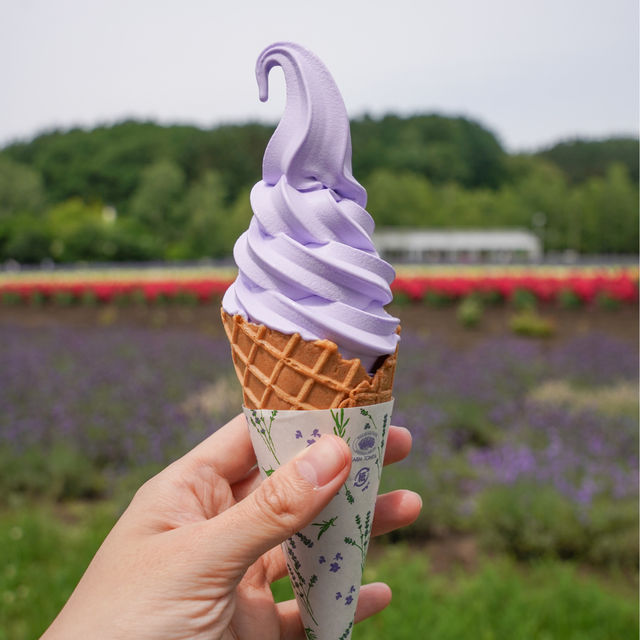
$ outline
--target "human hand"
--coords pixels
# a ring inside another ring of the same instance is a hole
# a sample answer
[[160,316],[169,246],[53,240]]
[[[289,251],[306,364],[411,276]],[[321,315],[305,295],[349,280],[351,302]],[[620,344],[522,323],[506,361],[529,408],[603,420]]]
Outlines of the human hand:
[[[304,634],[296,600],[275,604],[270,588],[270,583],[286,575],[285,560],[279,543],[305,526],[327,505],[347,478],[351,464],[351,451],[343,440],[331,434],[323,437],[261,482],[244,416],[238,416],[180,459],[143,485],[101,546],[69,600],[42,639],[166,639],[303,640]],[[422,503],[418,495],[406,490],[378,496],[373,524],[373,536],[410,524],[418,515]],[[356,612],[356,622],[381,610],[391,601],[391,591],[385,584],[376,583],[362,586]],[[384,464],[401,460],[409,453],[412,438],[406,428],[390,427]]]

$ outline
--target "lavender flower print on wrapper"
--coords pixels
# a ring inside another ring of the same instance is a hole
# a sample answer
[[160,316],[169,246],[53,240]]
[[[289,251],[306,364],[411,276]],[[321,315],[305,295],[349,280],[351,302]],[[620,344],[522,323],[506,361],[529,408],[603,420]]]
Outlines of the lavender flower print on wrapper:
[[341,409],[340,412],[336,411],[337,412],[331,411],[331,414],[334,421],[334,434],[344,439],[349,445],[349,438],[345,438],[346,431],[346,427],[349,421],[348,417],[345,420],[344,409]]
[[273,456],[277,464],[280,464],[276,454],[275,447],[271,435],[271,431],[274,420],[278,411],[272,410],[269,416],[269,424],[263,414],[259,416],[257,412],[253,410],[251,417],[248,418],[249,422],[261,438],[264,440],[265,444]]
[[269,429],[276,458],[283,464],[305,448],[308,440],[335,433],[337,416],[344,441],[349,441],[352,454],[352,469],[344,485],[329,504],[309,525],[289,538],[283,546],[288,570],[305,628],[320,640],[340,637],[352,626],[371,529],[373,513],[380,477],[376,459],[384,455],[392,402],[372,406],[351,408],[341,411],[277,411],[271,424],[272,411],[244,409],[248,420],[248,429],[259,465],[273,464],[277,468],[271,446],[262,433],[249,422],[250,417],[257,424]]
[[354,518],[356,524],[358,535],[357,539],[348,536],[344,538],[344,542],[360,550],[361,556],[362,568],[364,571],[364,567],[371,530],[371,520],[372,512],[368,511],[363,519],[360,514],[356,514]]

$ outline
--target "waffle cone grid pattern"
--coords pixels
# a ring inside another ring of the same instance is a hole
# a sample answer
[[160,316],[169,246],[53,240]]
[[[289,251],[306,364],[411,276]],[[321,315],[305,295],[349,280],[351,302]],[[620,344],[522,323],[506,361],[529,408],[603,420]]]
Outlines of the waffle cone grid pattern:
[[222,310],[222,317],[225,330],[231,346],[233,361],[238,378],[242,385],[245,407],[256,409],[278,409],[311,410],[369,405],[390,400],[396,359],[396,354],[389,355],[372,378],[362,367],[359,359],[344,360],[340,355],[336,344],[328,340],[304,341],[299,334],[286,335],[272,329],[245,321],[241,316],[231,316]]

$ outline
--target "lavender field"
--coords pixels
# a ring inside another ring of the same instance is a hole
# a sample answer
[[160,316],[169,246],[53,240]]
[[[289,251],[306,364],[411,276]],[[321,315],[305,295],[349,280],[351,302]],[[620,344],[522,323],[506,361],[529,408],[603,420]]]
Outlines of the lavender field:
[[407,333],[404,337],[405,357],[397,381],[399,407],[394,419],[412,427],[415,449],[405,467],[389,471],[392,485],[411,484],[423,494],[427,507],[415,528],[424,535],[463,529],[476,531],[491,549],[503,549],[521,558],[547,555],[586,558],[591,562],[635,566],[637,560],[638,420],[637,391],[638,357],[633,346],[607,334],[593,333],[548,345],[508,336],[492,337],[463,352],[444,347],[436,340]]
[[[382,491],[406,486],[421,493],[425,505],[417,523],[374,544],[365,568],[365,581],[386,580],[394,592],[394,606],[357,628],[355,637],[409,639],[428,636],[442,640],[483,637],[508,640],[540,638],[602,640],[637,637],[638,537],[638,370],[637,307],[611,311],[542,309],[553,318],[555,332],[548,338],[518,337],[510,330],[511,309],[487,307],[476,329],[464,328],[454,308],[408,306],[395,308],[403,323],[394,422],[412,429],[415,448],[408,459],[384,470]],[[215,305],[96,306],[44,306],[0,309],[0,640],[24,640],[39,636],[57,614],[105,536],[138,486],[147,478],[237,414],[242,400]],[[286,579],[273,585],[277,599],[293,597]]]
[[[637,561],[638,437],[638,351],[632,343],[607,332],[591,331],[547,342],[498,333],[477,336],[471,344],[457,344],[415,322],[415,312],[404,328],[397,381],[394,422],[411,428],[415,447],[409,459],[386,472],[382,488],[409,487],[421,492],[426,506],[418,523],[398,535],[421,540],[462,532],[471,533],[489,550],[502,550],[520,559],[550,555],[577,558],[593,564],[634,567]],[[109,496],[122,476],[144,476],[181,454],[236,414],[242,401],[231,366],[227,343],[221,333],[171,323],[150,327],[126,321],[78,324],[49,321],[32,326],[9,321],[1,325],[0,358],[0,501],[17,494],[52,499],[93,499]]]

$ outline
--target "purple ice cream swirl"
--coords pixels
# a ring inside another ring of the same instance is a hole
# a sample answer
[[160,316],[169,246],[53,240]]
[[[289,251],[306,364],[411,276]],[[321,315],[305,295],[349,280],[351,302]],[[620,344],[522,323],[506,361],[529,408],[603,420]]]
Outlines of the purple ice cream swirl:
[[254,186],[250,198],[254,215],[247,231],[240,236],[234,247],[234,257],[240,271],[223,298],[223,310],[232,315],[239,314],[251,322],[262,324],[286,334],[298,332],[304,340],[329,339],[336,343],[343,357],[359,359],[369,372],[379,357],[394,352],[399,338],[396,332],[399,321],[383,309],[392,299],[390,284],[395,276],[393,268],[378,256],[371,239],[375,223],[365,209],[367,193],[351,174],[351,143],[348,117],[340,94],[329,72],[316,56],[294,43],[276,43],[266,48],[259,56],[256,67],[260,99],[266,102],[268,95],[268,73],[273,66],[282,66],[287,88],[287,102],[283,116],[266,149],[263,162],[263,179]]

